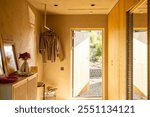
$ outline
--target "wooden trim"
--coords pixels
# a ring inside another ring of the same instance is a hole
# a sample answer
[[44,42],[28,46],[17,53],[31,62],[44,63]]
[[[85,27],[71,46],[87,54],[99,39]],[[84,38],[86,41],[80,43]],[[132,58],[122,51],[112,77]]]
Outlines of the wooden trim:
[[130,100],[133,98],[133,86],[132,88],[133,82],[133,13],[132,15],[129,11],[127,14],[127,99]]
[[134,31],[138,30],[142,30],[147,31],[149,29],[145,28],[133,28]]
[[[141,0],[126,14],[128,14],[127,17],[128,17],[127,20],[127,99],[132,99],[133,97],[133,56],[131,55],[133,51],[133,38],[132,40],[133,33],[133,29],[134,31],[133,24],[133,13],[136,9],[138,7],[144,2],[145,2],[145,0]],[[147,71],[148,77],[148,100],[150,100],[150,20],[149,22],[150,16],[150,1],[148,0],[147,0],[148,2],[148,28],[147,27],[148,33],[148,49],[147,47],[148,51],[147,55],[148,57],[148,73]],[[145,28],[144,28],[145,30],[147,29]],[[136,27],[135,29],[137,29]],[[132,50],[130,50],[131,48]]]
[[148,100],[150,100],[150,0],[148,0],[148,8],[147,6],[148,10],[147,8],[148,12]]
[[144,0],[138,0],[140,1],[136,1],[138,2],[132,6],[129,12],[132,13],[146,1]]
[[108,38],[107,40],[105,36],[106,33],[104,29],[102,31],[102,98],[103,100],[107,100],[108,98],[108,76],[107,78],[108,74],[107,76],[108,67],[107,63],[108,59],[107,60],[108,54],[108,50],[107,51],[106,48],[109,49],[107,47],[106,39],[108,42]]
[[102,31],[102,98],[103,100],[107,100],[108,98],[108,80],[106,76],[107,70],[107,62],[106,64],[107,60],[104,58],[108,55],[105,55],[108,53],[106,53],[107,51],[105,46],[106,46],[105,29],[103,28],[71,28],[70,31],[71,29],[70,33],[71,31],[71,49],[72,47],[71,52],[72,52],[71,56],[72,54],[71,59],[71,63],[72,61],[71,66],[71,70],[72,86],[72,98],[75,98],[73,94],[73,87],[74,89],[73,82],[74,82],[73,73],[74,72],[73,65],[74,59],[73,61],[74,57],[73,57],[74,55],[74,46],[73,44],[75,43],[72,43],[73,39],[73,35],[72,35],[74,30],[98,30]]
[[2,63],[3,73],[3,75],[0,75],[1,76],[5,76],[6,71],[5,66],[5,60],[3,54],[2,41],[2,36],[0,34],[0,51]]
[[8,70],[6,60],[4,48],[4,44],[8,44],[12,45],[14,57],[15,62],[16,66],[16,69],[19,70],[17,58],[16,53],[15,42],[14,41],[10,41],[3,39],[2,38],[1,45],[2,53],[4,61],[5,74],[8,75],[9,75],[8,72]]
[[26,82],[28,78],[25,78],[12,84],[14,86],[19,86],[25,82],[25,80]]
[[104,31],[104,28],[71,28],[71,31],[78,30],[76,31],[80,30],[78,31],[83,30],[100,30]]
[[71,94],[72,92],[72,97],[74,97],[74,30],[72,28],[71,33],[71,42],[70,40],[71,44],[71,53],[72,51],[71,58],[71,73],[72,85],[72,89],[70,90],[72,90]]

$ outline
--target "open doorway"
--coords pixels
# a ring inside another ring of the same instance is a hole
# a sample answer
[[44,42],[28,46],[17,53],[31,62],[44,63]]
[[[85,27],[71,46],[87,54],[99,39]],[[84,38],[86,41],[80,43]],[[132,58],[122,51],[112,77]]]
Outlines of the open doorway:
[[134,30],[133,33],[133,99],[136,100],[146,100],[147,98],[147,88],[148,84],[147,75],[147,30]]
[[102,97],[102,45],[103,31],[101,30],[74,30],[72,31],[73,35],[73,56],[72,54],[73,62],[72,66],[73,70],[73,88],[73,97],[78,98],[97,98],[101,99]]
[[149,42],[149,20],[148,13],[149,5],[148,0],[144,0],[140,2],[135,6],[135,7],[130,10],[127,14],[128,23],[127,28],[127,71],[127,99],[132,100],[145,100],[150,99],[150,86],[149,82],[150,78],[150,75],[148,71],[150,70],[149,63],[149,47],[150,49]]

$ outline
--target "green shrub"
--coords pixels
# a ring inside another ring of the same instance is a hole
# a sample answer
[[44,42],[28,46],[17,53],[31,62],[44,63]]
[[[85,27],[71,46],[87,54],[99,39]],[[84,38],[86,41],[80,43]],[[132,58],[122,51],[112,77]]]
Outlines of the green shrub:
[[101,60],[102,54],[102,33],[101,32],[99,33],[95,31],[91,31],[90,36],[90,62],[99,62]]

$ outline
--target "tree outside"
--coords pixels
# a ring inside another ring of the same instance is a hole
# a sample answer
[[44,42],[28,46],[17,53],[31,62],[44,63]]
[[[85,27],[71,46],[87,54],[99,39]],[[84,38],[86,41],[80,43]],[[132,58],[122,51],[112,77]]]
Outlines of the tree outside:
[[102,31],[91,31],[90,34],[90,66],[93,67],[101,67],[102,63]]

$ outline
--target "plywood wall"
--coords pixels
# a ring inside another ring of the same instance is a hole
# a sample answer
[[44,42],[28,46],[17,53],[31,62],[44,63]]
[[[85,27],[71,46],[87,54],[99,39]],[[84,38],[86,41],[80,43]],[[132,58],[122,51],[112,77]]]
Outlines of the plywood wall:
[[121,99],[126,99],[126,60],[126,12],[134,6],[139,0],[119,0],[119,1],[109,14],[108,17],[108,99],[112,99],[116,100]]
[[136,5],[139,1],[143,1],[141,0],[123,0],[125,3],[125,10],[127,11],[134,7],[134,5]]
[[[57,99],[71,99],[72,95],[72,70],[71,72],[72,64],[72,48],[71,44],[72,42],[71,33],[71,29],[74,28],[86,29],[87,28],[103,28],[105,32],[104,38],[106,43],[104,47],[104,50],[107,49],[107,15],[65,15],[49,15],[47,18],[47,25],[55,31],[59,36],[61,40],[63,47],[65,55],[65,57],[64,61],[60,62],[59,59],[58,59],[56,63],[52,63],[49,61],[45,64],[44,65],[44,81],[49,85],[55,86],[58,88],[57,93]],[[107,73],[107,51],[104,53],[106,54],[104,57],[106,63],[106,67],[105,68]],[[64,71],[62,71],[61,72],[60,67],[64,67]],[[105,74],[105,78],[107,78],[107,74]]]
[[[42,76],[43,64],[41,60],[41,56],[38,51],[38,43],[40,32],[42,20],[42,16],[40,12],[38,11],[33,7],[25,0],[0,0],[0,35],[2,35],[4,39],[13,40],[15,41],[17,53],[17,59],[19,55],[19,53],[28,52],[31,54],[31,59],[27,62],[29,62],[30,66],[38,66],[39,76],[39,80],[43,79],[42,78]],[[21,65],[23,61],[18,59],[19,66]]]
[[[108,82],[108,98],[111,99],[117,99],[119,96],[119,87],[118,89],[119,83],[119,76],[120,72],[118,72],[119,64],[119,62],[118,62],[120,58],[118,55],[119,53],[119,31],[118,33],[119,25],[119,17],[118,13],[115,13],[119,11],[119,5],[118,3],[110,14],[109,13],[108,20],[108,30],[109,28],[108,37],[108,59],[109,57],[108,62],[108,79],[109,77]],[[113,94],[112,90],[114,90],[115,88],[115,92]],[[109,34],[112,33],[114,34]],[[112,49],[113,47],[113,51]]]
[[147,18],[147,14],[134,14],[133,16],[133,20],[134,24],[133,24],[135,29],[147,29],[147,21],[148,23]]

